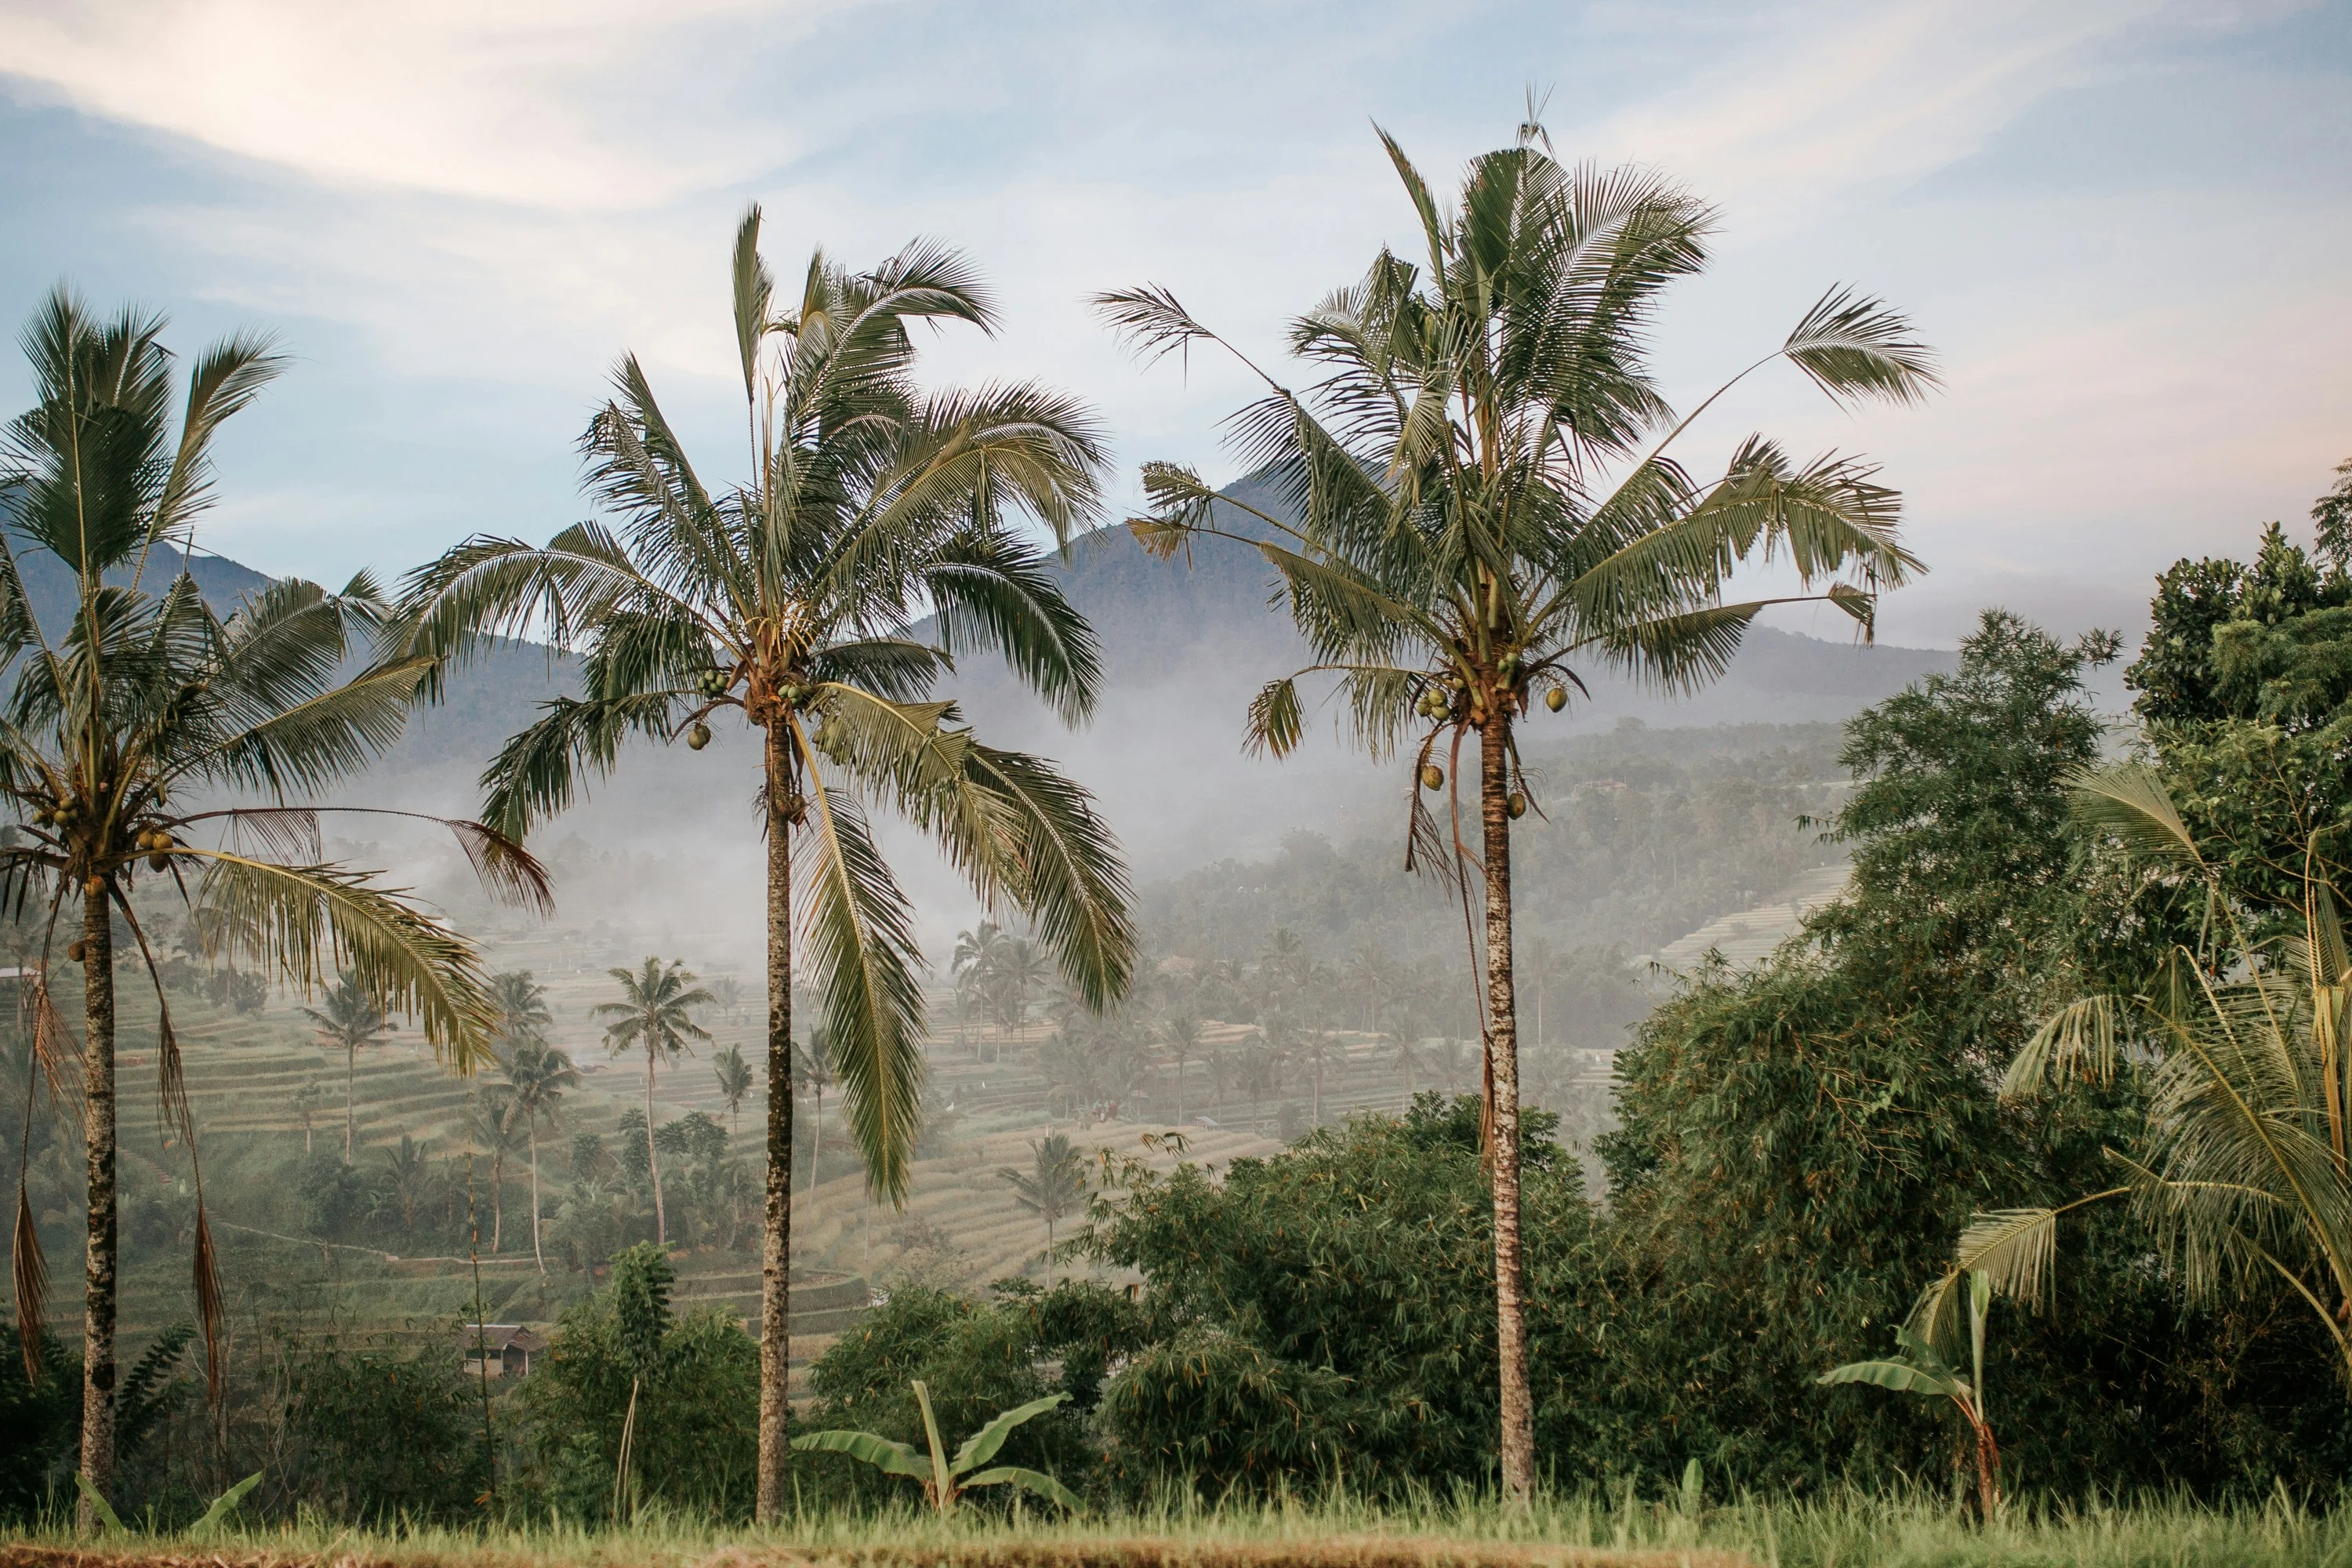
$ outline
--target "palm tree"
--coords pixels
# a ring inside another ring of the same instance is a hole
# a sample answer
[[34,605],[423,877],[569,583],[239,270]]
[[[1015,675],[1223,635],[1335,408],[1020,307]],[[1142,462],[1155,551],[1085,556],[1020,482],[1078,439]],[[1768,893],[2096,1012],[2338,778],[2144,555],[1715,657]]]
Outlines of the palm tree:
[[324,1096],[318,1083],[311,1079],[294,1094],[291,1103],[299,1120],[304,1135],[306,1157],[311,1153],[314,1119],[319,1106]]
[[667,1238],[660,1171],[655,1140],[654,1093],[656,1065],[664,1058],[675,1060],[692,1039],[709,1040],[710,1035],[692,1017],[692,1009],[714,1003],[709,992],[693,984],[696,976],[675,959],[666,966],[657,957],[648,955],[637,970],[615,967],[607,972],[620,985],[624,1000],[596,1005],[592,1016],[614,1019],[604,1033],[608,1050],[615,1055],[638,1047],[646,1055],[646,1121],[649,1170],[656,1219],[656,1241],[666,1245]]
[[490,976],[491,998],[499,1016],[499,1047],[502,1058],[525,1040],[543,1041],[554,1020],[547,1004],[545,987],[536,982],[530,971],[509,971]]
[[[1377,759],[1404,750],[1432,791],[1455,784],[1446,826],[1413,794],[1409,860],[1454,880],[1466,903],[1472,869],[1484,880],[1484,984],[1495,1223],[1503,1480],[1511,1497],[1528,1496],[1535,1476],[1520,1270],[1517,1067],[1511,937],[1510,828],[1532,796],[1518,765],[1514,727],[1536,700],[1564,708],[1581,663],[1612,667],[1668,690],[1692,688],[1726,668],[1748,625],[1770,600],[1723,602],[1733,569],[1748,561],[1784,559],[1803,584],[1869,625],[1875,589],[1901,583],[1917,565],[1895,542],[1897,500],[1865,465],[1832,455],[1798,465],[1761,436],[1742,442],[1720,480],[1699,484],[1667,449],[1689,426],[1655,390],[1645,339],[1663,287],[1703,266],[1709,210],[1654,173],[1559,166],[1530,122],[1517,145],[1472,161],[1456,211],[1447,213],[1393,140],[1381,138],[1417,216],[1426,268],[1383,250],[1360,283],[1334,292],[1293,324],[1289,345],[1318,379],[1301,395],[1235,355],[1265,383],[1266,395],[1231,422],[1244,463],[1268,479],[1288,516],[1234,502],[1178,465],[1146,465],[1151,515],[1134,525],[1145,545],[1169,555],[1210,534],[1244,540],[1276,567],[1317,663],[1267,686],[1251,704],[1249,748],[1286,754],[1303,733],[1302,676],[1335,678],[1358,741]],[[1756,368],[1785,359],[1833,398],[1911,400],[1932,385],[1930,360],[1899,314],[1842,289],[1826,295]],[[1104,312],[1144,353],[1224,343],[1156,286],[1101,296]],[[1476,848],[1464,837],[1460,767],[1465,742],[1475,741]]]
[[2207,934],[2196,949],[2176,948],[2143,995],[2087,995],[2056,1013],[2012,1059],[2001,1085],[2005,1098],[2034,1094],[2070,1078],[2105,1083],[2126,1070],[2142,1076],[2145,1152],[2108,1153],[2124,1173],[2123,1185],[2058,1206],[1978,1214],[1963,1233],[1952,1271],[1922,1296],[1908,1327],[1939,1345],[1949,1344],[1967,1282],[1980,1269],[2001,1292],[2040,1303],[2063,1215],[2112,1198],[2126,1198],[2155,1236],[2158,1256],[2181,1276],[2190,1299],[2210,1304],[2231,1286],[2284,1282],[2315,1312],[2352,1387],[2352,955],[2318,832],[2308,842],[2301,933],[2283,941],[2256,941],[2227,887],[2152,769],[2127,763],[2080,779],[2073,799],[2077,824],[2162,879],[2202,887]]
[[522,1143],[526,1135],[511,1089],[508,1086],[492,1084],[478,1089],[469,1103],[467,1128],[469,1141],[489,1154],[494,1220],[492,1255],[502,1250],[502,1199],[504,1159]]
[[712,718],[733,712],[761,736],[761,801],[767,845],[768,1082],[757,1518],[772,1522],[788,1498],[787,1392],[795,851],[814,858],[798,924],[835,1047],[851,1123],[877,1192],[901,1198],[920,1107],[923,1009],[909,908],[869,831],[861,801],[884,801],[938,839],[985,904],[1034,918],[1065,973],[1104,1005],[1124,987],[1134,949],[1125,868],[1088,796],[1039,759],[983,745],[951,703],[924,700],[957,656],[993,648],[1070,721],[1090,711],[1099,674],[1093,637],[1013,513],[1028,512],[1063,541],[1096,510],[1102,447],[1090,415],[1076,402],[1028,384],[930,395],[914,380],[911,321],[992,325],[993,311],[965,261],[923,242],[862,274],[814,256],[796,302],[776,299],[752,208],[735,239],[732,295],[751,461],[748,481],[714,490],[691,464],[633,358],[585,437],[594,495],[622,521],[568,529],[545,548],[484,537],[463,544],[414,579],[408,602],[422,648],[461,657],[496,635],[537,631],[583,654],[582,696],[556,700],[485,773],[489,815],[519,835],[609,769],[627,735],[705,745]]
[[1159,1031],[1161,1042],[1167,1048],[1174,1061],[1175,1121],[1180,1127],[1185,1123],[1184,1093],[1189,1061],[1199,1054],[1202,1036],[1201,1019],[1190,1010],[1172,1014],[1161,1021]]
[[818,1169],[821,1157],[823,1098],[825,1089],[834,1080],[834,1048],[830,1031],[819,1025],[811,1029],[808,1043],[794,1049],[794,1069],[798,1081],[809,1088],[813,1102],[813,1111],[809,1179],[812,1192],[819,1181]]
[[567,1054],[541,1039],[525,1038],[506,1058],[503,1067],[514,1113],[525,1129],[530,1160],[532,1237],[535,1260],[542,1276],[545,1272],[541,1230],[541,1194],[536,1136],[541,1120],[552,1127],[559,1123],[559,1106],[565,1091],[579,1082],[575,1067]]
[[1076,1212],[1086,1198],[1089,1185],[1081,1157],[1066,1133],[1052,1133],[1041,1142],[1032,1140],[1033,1168],[1025,1173],[1011,1167],[1000,1169],[999,1176],[1013,1187],[1017,1205],[1044,1220],[1047,1235],[1046,1261],[1050,1276],[1055,1226],[1060,1220]]
[[[215,436],[283,366],[263,340],[240,334],[208,349],[191,367],[175,434],[172,367],[161,318],[127,310],[104,321],[62,289],[47,299],[24,334],[37,401],[0,438],[0,667],[8,672],[0,735],[0,799],[20,824],[0,853],[0,902],[41,897],[47,906],[30,994],[40,1054],[57,1070],[65,1031],[51,993],[50,950],[58,922],[78,904],[84,1002],[82,1108],[88,1184],[80,1471],[99,1496],[113,1486],[117,1222],[115,920],[136,946],[158,1002],[159,1096],[174,1139],[189,1151],[197,1194],[195,1304],[207,1347],[208,1392],[218,1399],[220,1295],[178,1045],[152,948],[131,896],[142,873],[180,889],[207,959],[254,964],[308,994],[340,963],[386,1010],[418,1016],[437,1055],[463,1073],[487,1054],[490,1020],[477,953],[467,942],[363,871],[327,861],[318,829],[319,796],[394,743],[431,662],[412,654],[377,587],[362,574],[338,595],[290,579],[274,584],[222,619],[184,569],[198,518],[213,498],[210,454]],[[545,903],[544,876],[510,841],[476,824],[450,823],[496,890]],[[66,626],[40,626],[25,586],[28,571],[63,568],[74,605]],[[16,1248],[19,1285],[45,1279],[37,1236],[20,1224]],[[39,1291],[18,1290],[23,1349],[36,1351]]]
[[742,1055],[740,1045],[731,1044],[714,1056],[713,1065],[717,1084],[730,1119],[730,1132],[738,1129],[740,1106],[755,1085],[755,1076],[751,1067]]
[[313,1024],[320,1039],[331,1048],[342,1048],[346,1055],[346,1104],[344,1161],[348,1165],[353,1158],[355,1050],[380,1044],[389,1032],[389,1020],[349,972],[339,975],[336,985],[322,996],[323,1007],[299,1009]]

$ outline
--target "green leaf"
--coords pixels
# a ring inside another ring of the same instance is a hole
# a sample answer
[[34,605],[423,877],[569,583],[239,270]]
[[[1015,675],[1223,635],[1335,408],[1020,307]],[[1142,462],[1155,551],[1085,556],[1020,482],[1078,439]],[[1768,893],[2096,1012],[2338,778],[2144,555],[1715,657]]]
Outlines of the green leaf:
[[76,1470],[75,1480],[80,1493],[91,1505],[107,1529],[116,1532],[130,1533],[103,1496],[99,1493],[81,1471]]
[[930,1479],[930,1467],[909,1446],[863,1431],[824,1430],[793,1437],[790,1447],[796,1451],[840,1452],[889,1473],[920,1480]]
[[967,1478],[961,1484],[966,1489],[984,1486],[1009,1484],[1055,1502],[1075,1513],[1084,1511],[1083,1500],[1053,1478],[1034,1470],[1017,1467],[999,1467]]
[[1863,1384],[1895,1391],[1947,1397],[1958,1397],[1962,1391],[1956,1379],[1901,1361],[1875,1360],[1844,1364],[1821,1375],[1816,1382],[1823,1385]]
[[958,1475],[992,1459],[1013,1430],[1027,1421],[1068,1401],[1069,1394],[1057,1393],[999,1414],[965,1441],[950,1462],[950,1469]]
[[195,1536],[205,1535],[225,1522],[243,1500],[261,1481],[264,1472],[257,1471],[226,1489],[213,1501],[205,1513],[189,1528],[189,1534]]

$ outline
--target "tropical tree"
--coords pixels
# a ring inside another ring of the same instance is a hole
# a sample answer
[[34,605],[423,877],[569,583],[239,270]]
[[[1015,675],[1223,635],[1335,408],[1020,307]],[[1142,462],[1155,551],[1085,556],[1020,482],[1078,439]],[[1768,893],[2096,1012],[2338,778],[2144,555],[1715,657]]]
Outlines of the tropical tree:
[[835,1052],[830,1031],[821,1025],[812,1027],[808,1042],[794,1048],[794,1071],[798,1081],[808,1089],[812,1100],[812,1130],[809,1171],[812,1190],[818,1182],[818,1164],[821,1157],[823,1101],[824,1091],[835,1080]]
[[1042,1141],[1032,1141],[1033,1166],[1027,1173],[1010,1167],[1000,1170],[999,1176],[1012,1187],[1017,1205],[1043,1220],[1047,1234],[1046,1261],[1050,1271],[1057,1222],[1078,1211],[1085,1202],[1089,1187],[1083,1160],[1066,1134],[1054,1132]]
[[541,1121],[552,1128],[560,1122],[559,1110],[563,1094],[580,1081],[576,1068],[567,1054],[541,1039],[526,1038],[515,1046],[504,1059],[503,1068],[514,1116],[524,1128],[530,1156],[533,1250],[540,1273],[544,1274],[537,1132]]
[[2311,1309],[2336,1351],[2348,1392],[2352,1390],[2352,952],[2319,833],[2308,841],[2299,932],[2278,942],[2255,940],[2216,856],[2199,841],[2155,770],[2132,763],[2084,775],[2073,797],[2079,825],[2158,878],[2200,893],[2208,915],[2200,942],[2175,948],[2144,993],[2084,995],[2055,1012],[2010,1064],[2001,1087],[2010,1099],[2038,1094],[2072,1079],[2105,1083],[2127,1071],[2141,1076],[2146,1109],[2145,1149],[2108,1152],[2123,1184],[2060,1205],[1978,1214],[1962,1234],[1952,1268],[1914,1312],[1914,1322],[1937,1326],[1952,1319],[1962,1279],[1981,1269],[2002,1293],[2042,1304],[2063,1215],[2111,1198],[2128,1198],[2192,1300],[2210,1303],[2231,1288],[2281,1281]]
[[[394,742],[429,664],[407,651],[377,587],[362,574],[338,595],[293,580],[274,584],[223,618],[205,604],[185,565],[198,520],[214,497],[210,457],[215,436],[284,365],[262,338],[237,334],[205,351],[191,367],[175,432],[173,374],[161,317],[127,310],[104,321],[63,289],[45,301],[21,339],[31,363],[34,404],[0,438],[0,799],[20,824],[0,852],[0,901],[19,911],[37,898],[46,907],[30,992],[37,1053],[59,1088],[66,1033],[53,999],[51,952],[59,921],[79,915],[84,1011],[81,1100],[88,1191],[80,1471],[99,1498],[113,1486],[118,1235],[115,921],[137,948],[156,997],[160,1100],[173,1140],[188,1150],[197,1183],[195,1295],[213,1395],[220,1394],[219,1291],[176,1036],[151,942],[131,905],[142,873],[183,891],[209,960],[251,964],[306,992],[342,967],[389,1010],[419,1017],[438,1055],[463,1072],[485,1054],[489,1023],[477,954],[459,936],[361,870],[328,861],[317,828],[320,795]],[[475,824],[451,824],[496,888],[544,901],[544,878],[509,841]],[[15,1247],[21,1347],[34,1366],[47,1268],[22,1201]],[[41,625],[26,588],[28,574],[61,569],[71,592],[66,624]]]
[[352,973],[346,973],[338,976],[337,984],[322,996],[322,1007],[299,1009],[312,1023],[320,1040],[331,1048],[342,1048],[346,1055],[346,1103],[344,1160],[349,1164],[353,1156],[355,1051],[382,1043],[390,1031],[389,1020]]
[[491,1191],[493,1205],[493,1256],[502,1251],[502,1218],[503,1171],[505,1159],[522,1145],[528,1136],[511,1089],[505,1085],[490,1084],[478,1089],[469,1103],[467,1128],[468,1140],[489,1155]]
[[499,1013],[499,1047],[502,1058],[525,1040],[543,1041],[554,1020],[547,1004],[545,987],[536,982],[530,971],[509,971],[490,976],[491,999]]
[[312,1152],[313,1126],[317,1111],[325,1095],[315,1079],[305,1083],[291,1098],[291,1104],[299,1121],[304,1136],[306,1157]]
[[731,1044],[713,1057],[713,1065],[716,1081],[730,1120],[730,1131],[737,1130],[740,1105],[755,1085],[754,1070],[742,1054],[740,1045]]
[[585,437],[593,494],[620,521],[571,528],[543,548],[488,537],[467,542],[411,582],[419,647],[459,658],[498,635],[535,631],[583,654],[581,696],[558,700],[486,772],[488,815],[515,835],[568,805],[631,736],[707,745],[712,719],[732,712],[758,732],[767,865],[768,1129],[762,1277],[759,1519],[774,1521],[788,1497],[787,1350],[796,864],[803,866],[798,927],[836,1051],[851,1125],[877,1193],[900,1197],[920,1110],[922,1006],[909,908],[871,835],[863,802],[887,804],[938,840],[985,904],[1033,918],[1059,965],[1100,1005],[1123,989],[1134,952],[1125,870],[1089,797],[1039,759],[984,745],[930,689],[963,652],[995,649],[1069,721],[1090,711],[1099,674],[1093,637],[1013,514],[1025,511],[1062,541],[1096,511],[1102,447],[1092,417],[1079,403],[1031,384],[929,394],[916,382],[910,322],[993,324],[994,311],[968,263],[950,250],[921,241],[862,274],[814,256],[796,302],[778,298],[760,250],[756,207],[737,232],[731,279],[751,471],[741,483],[714,489],[689,461],[634,358]]
[[688,1041],[710,1039],[709,1033],[693,1017],[693,1009],[714,1003],[709,992],[693,984],[697,977],[677,959],[665,965],[658,957],[648,955],[637,970],[617,967],[607,972],[620,985],[624,999],[597,1005],[592,1011],[593,1016],[613,1019],[604,1031],[605,1044],[614,1055],[637,1047],[646,1055],[646,1143],[656,1223],[656,1243],[667,1243],[660,1168],[655,1142],[654,1094],[656,1065],[690,1049]]
[[[1255,546],[1281,575],[1315,664],[1264,688],[1248,713],[1249,749],[1286,754],[1304,732],[1303,677],[1335,679],[1355,738],[1377,759],[1403,751],[1432,794],[1454,782],[1446,824],[1413,794],[1408,861],[1454,881],[1467,907],[1473,874],[1484,883],[1483,973],[1494,1197],[1503,1476],[1509,1495],[1528,1496],[1534,1473],[1517,1211],[1519,1108],[1512,944],[1511,826],[1535,796],[1518,764],[1515,728],[1535,701],[1564,709],[1582,667],[1612,668],[1669,691],[1691,689],[1724,670],[1752,619],[1773,599],[1724,602],[1735,569],[1752,561],[1783,561],[1805,588],[1870,625],[1876,590],[1904,582],[1918,563],[1896,543],[1897,499],[1865,464],[1832,454],[1801,464],[1760,435],[1740,442],[1721,479],[1701,483],[1669,449],[1721,392],[1678,416],[1655,387],[1645,341],[1664,286],[1702,268],[1710,210],[1658,174],[1558,165],[1531,123],[1517,146],[1473,160],[1455,210],[1447,212],[1391,138],[1381,137],[1418,219],[1425,266],[1383,249],[1360,283],[1334,292],[1292,325],[1289,345],[1319,379],[1297,394],[1248,361],[1158,286],[1101,295],[1108,320],[1147,355],[1216,344],[1259,375],[1268,393],[1231,422],[1244,463],[1270,480],[1283,513],[1243,506],[1174,463],[1144,467],[1150,514],[1133,524],[1146,546],[1170,556],[1211,535]],[[1930,357],[1895,311],[1842,288],[1823,296],[1779,347],[1731,379],[1785,360],[1836,401],[1917,399],[1934,384]],[[1461,771],[1464,745],[1474,744],[1475,826],[1464,827]]]

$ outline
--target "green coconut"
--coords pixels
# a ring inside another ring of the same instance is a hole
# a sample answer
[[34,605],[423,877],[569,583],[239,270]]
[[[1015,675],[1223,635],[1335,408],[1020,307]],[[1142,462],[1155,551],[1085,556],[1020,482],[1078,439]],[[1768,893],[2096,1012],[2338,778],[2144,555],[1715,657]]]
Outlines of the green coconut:
[[1421,773],[1421,781],[1425,788],[1433,792],[1441,789],[1444,783],[1444,773],[1441,767],[1433,763],[1423,765]]

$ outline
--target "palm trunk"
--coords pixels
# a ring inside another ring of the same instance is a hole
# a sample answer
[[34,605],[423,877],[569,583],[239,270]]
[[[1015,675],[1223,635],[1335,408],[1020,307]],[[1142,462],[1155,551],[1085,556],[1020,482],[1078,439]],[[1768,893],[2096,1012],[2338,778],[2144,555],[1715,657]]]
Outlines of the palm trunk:
[[345,1157],[346,1166],[352,1163],[353,1151],[353,1108],[355,1046],[347,1041]]
[[1187,1058],[1180,1051],[1177,1056],[1177,1071],[1175,1091],[1176,1123],[1181,1127],[1185,1124],[1184,1109],[1184,1092]]
[[1313,1104],[1311,1120],[1314,1125],[1319,1127],[1323,1121],[1322,1103],[1323,1100],[1324,1043],[1318,1037],[1315,1049],[1312,1096]]
[[539,1165],[536,1148],[535,1120],[529,1131],[530,1161],[531,1212],[531,1226],[534,1254],[539,1273],[544,1277],[545,1270],[541,1235],[541,1205],[539,1178]]
[[[88,1226],[80,1472],[101,1497],[112,1489],[115,1471],[115,1416],[118,1221],[115,1053],[115,1000],[111,975],[110,910],[102,885],[85,899],[84,947],[86,1025],[84,1129],[87,1158]],[[78,1505],[80,1528],[94,1532],[100,1521],[87,1498]]]
[[767,802],[768,1117],[761,1267],[761,1374],[755,1518],[763,1525],[779,1521],[789,1495],[789,1292],[793,1117],[792,1084],[791,800],[794,781],[787,732],[781,714],[765,729]]
[[812,1198],[819,1178],[818,1169],[821,1158],[822,1134],[822,1089],[820,1085],[813,1097],[813,1118],[811,1178]]
[[1486,947],[1493,1163],[1494,1223],[1500,1397],[1500,1463],[1505,1494],[1517,1502],[1530,1499],[1534,1483],[1532,1412],[1522,1294],[1518,1067],[1517,1052],[1507,781],[1508,718],[1497,711],[1480,732],[1480,788],[1486,894]]
[[650,1176],[656,1215],[656,1244],[666,1246],[666,1226],[657,1152],[654,1134],[654,1090],[656,1054],[652,1037],[649,1034],[645,1043],[647,1063],[647,1077],[646,1095],[646,1118]]
[[501,1249],[502,1224],[502,1184],[503,1153],[501,1150],[494,1158],[492,1171],[494,1224],[492,1254],[496,1257]]

